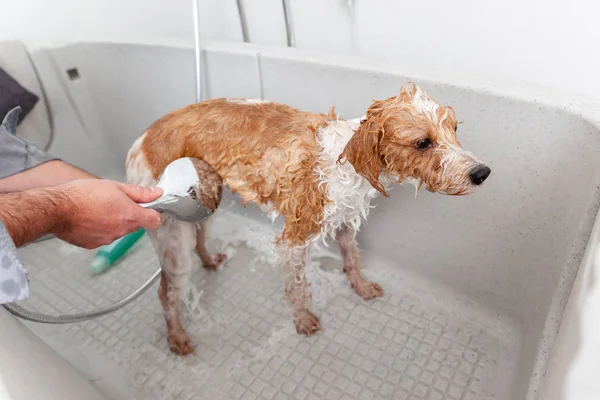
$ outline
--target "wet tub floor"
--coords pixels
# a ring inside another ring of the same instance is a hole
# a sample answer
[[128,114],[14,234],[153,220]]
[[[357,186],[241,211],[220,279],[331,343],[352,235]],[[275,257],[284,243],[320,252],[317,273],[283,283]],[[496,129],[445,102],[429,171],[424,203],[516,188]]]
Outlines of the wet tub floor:
[[[182,358],[169,352],[166,339],[166,329],[156,292],[157,284],[134,303],[111,315],[88,322],[66,325],[26,324],[80,370],[102,390],[115,399],[342,399],[463,400],[486,399],[509,399],[520,341],[512,325],[466,298],[403,272],[399,266],[367,258],[366,276],[382,285],[386,296],[373,301],[363,301],[352,291],[341,270],[339,258],[323,256],[310,269],[314,312],[320,317],[323,331],[309,338],[296,335],[283,294],[283,277],[280,269],[272,265],[273,255],[260,249],[272,241],[261,224],[234,218],[226,211],[217,217],[228,221],[229,229],[216,228],[215,236],[228,241],[216,240],[211,246],[224,248],[233,258],[217,272],[206,271],[199,266],[193,273],[190,296],[182,307],[183,322],[195,345],[195,353]],[[31,275],[33,297],[22,304],[39,311],[53,314],[85,311],[114,302],[139,287],[154,271],[158,265],[149,240],[145,236],[118,266],[99,276],[92,276],[87,268],[93,254],[52,239],[23,249],[21,255]]]

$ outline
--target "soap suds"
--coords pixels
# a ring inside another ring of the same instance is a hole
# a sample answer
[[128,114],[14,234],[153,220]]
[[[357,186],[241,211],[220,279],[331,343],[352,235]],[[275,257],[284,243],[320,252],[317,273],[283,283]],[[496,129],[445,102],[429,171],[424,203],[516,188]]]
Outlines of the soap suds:
[[[259,265],[268,265],[274,267],[279,264],[280,255],[280,249],[275,245],[275,241],[279,233],[275,226],[271,223],[258,221],[243,216],[227,208],[222,208],[214,214],[208,234],[210,239],[210,243],[215,245],[218,251],[227,254],[235,255],[235,248],[244,245],[255,252],[255,256],[250,263],[250,268],[254,268]],[[327,257],[337,260],[341,260],[339,254],[324,246],[313,245],[311,252],[313,259]]]
[[[253,272],[259,273],[263,268],[279,268],[280,250],[274,243],[279,233],[277,228],[274,224],[267,221],[258,221],[231,210],[231,205],[223,204],[211,219],[208,229],[208,245],[218,252],[225,253],[230,261],[235,257],[240,247],[247,247],[251,252],[247,267]],[[313,306],[315,310],[322,310],[333,297],[347,286],[344,274],[338,264],[341,259],[336,247],[321,246],[315,242],[310,249],[311,261],[307,268],[307,278],[313,289]],[[211,315],[203,306],[203,290],[199,288],[205,285],[204,281],[196,282],[192,277],[187,295],[181,299],[191,321],[200,332],[216,335],[222,334],[224,329],[230,322],[227,316],[220,314]],[[324,257],[335,260],[336,268],[327,269],[323,267],[321,261]],[[228,268],[226,263],[219,268]],[[273,335],[277,336],[277,332],[273,331]],[[283,280],[282,282],[282,297],[283,295]]]

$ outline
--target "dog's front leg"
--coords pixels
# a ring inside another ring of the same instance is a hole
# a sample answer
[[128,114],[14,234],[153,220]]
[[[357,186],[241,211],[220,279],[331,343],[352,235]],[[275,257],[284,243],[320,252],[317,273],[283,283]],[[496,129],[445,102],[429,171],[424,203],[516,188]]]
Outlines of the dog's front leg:
[[321,329],[319,320],[310,310],[311,292],[306,277],[306,269],[308,262],[308,252],[306,246],[288,246],[285,250],[283,261],[284,265],[286,285],[285,290],[285,297],[291,304],[294,321],[298,334],[312,335]]
[[343,270],[350,281],[352,287],[356,292],[360,296],[365,300],[369,300],[383,295],[383,290],[377,283],[371,282],[365,279],[360,270],[361,266],[360,253],[356,239],[356,232],[350,228],[345,226],[336,232],[336,238],[340,248],[343,260]]

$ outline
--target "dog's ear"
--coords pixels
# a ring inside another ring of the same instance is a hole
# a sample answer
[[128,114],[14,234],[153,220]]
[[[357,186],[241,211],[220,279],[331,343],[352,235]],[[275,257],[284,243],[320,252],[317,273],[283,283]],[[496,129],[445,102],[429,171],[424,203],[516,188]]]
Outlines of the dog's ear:
[[339,157],[337,162],[350,162],[353,166],[356,172],[362,176],[377,190],[387,197],[389,197],[383,185],[379,180],[383,167],[382,155],[380,153],[380,144],[384,135],[383,120],[381,117],[381,108],[377,106],[377,101],[368,109],[366,120],[363,120]]

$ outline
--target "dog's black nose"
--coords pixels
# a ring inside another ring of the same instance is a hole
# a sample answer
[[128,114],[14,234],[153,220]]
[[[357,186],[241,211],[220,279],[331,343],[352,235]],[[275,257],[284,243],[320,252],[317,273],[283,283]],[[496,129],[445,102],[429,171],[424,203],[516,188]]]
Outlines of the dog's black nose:
[[474,167],[469,176],[469,177],[471,181],[474,185],[479,185],[483,183],[491,173],[491,169],[485,165],[481,164],[475,167]]

